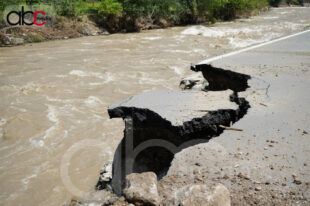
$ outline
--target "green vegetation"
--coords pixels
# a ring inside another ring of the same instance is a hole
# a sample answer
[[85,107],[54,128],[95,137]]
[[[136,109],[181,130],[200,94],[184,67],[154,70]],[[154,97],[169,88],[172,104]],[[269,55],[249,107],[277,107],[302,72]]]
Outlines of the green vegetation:
[[114,0],[102,0],[102,1],[99,5],[98,10],[98,14],[101,15],[110,16],[108,15],[116,16],[120,16],[122,14],[123,10],[122,4]]
[[37,34],[34,34],[32,33],[28,35],[28,41],[31,42],[43,42],[44,40],[44,39],[41,35]]
[[164,19],[174,24],[186,24],[207,21],[214,22],[218,20],[227,20],[235,18],[242,14],[246,14],[254,10],[260,9],[269,5],[277,6],[280,2],[286,2],[292,4],[301,4],[304,2],[310,2],[310,0],[52,0],[48,1],[44,0],[6,0],[0,2],[0,16],[4,8],[9,5],[24,4],[32,5],[41,4],[48,4],[54,8],[58,16],[65,16],[71,18],[83,15],[89,15],[97,22],[109,27],[117,26],[118,29],[122,29],[131,22],[132,25],[136,18],[145,18],[150,19],[154,22]]

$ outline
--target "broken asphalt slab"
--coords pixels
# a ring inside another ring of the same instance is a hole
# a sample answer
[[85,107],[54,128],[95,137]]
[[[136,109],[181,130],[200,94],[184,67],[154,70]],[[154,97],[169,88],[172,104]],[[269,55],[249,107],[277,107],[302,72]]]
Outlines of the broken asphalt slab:
[[111,118],[123,118],[125,121],[125,128],[124,137],[117,149],[113,162],[113,170],[112,187],[117,194],[121,194],[124,186],[126,175],[136,172],[154,171],[160,179],[165,176],[175,153],[180,151],[185,148],[198,143],[205,142],[218,135],[223,131],[222,125],[229,125],[239,120],[246,112],[249,107],[247,102],[242,98],[238,98],[238,94],[232,90],[218,91],[174,91],[161,90],[157,91],[149,91],[110,106],[108,111]]
[[149,91],[110,106],[108,109],[109,114],[111,118],[118,117],[124,117],[131,116],[136,108],[139,109],[146,109],[151,111],[155,113],[164,119],[168,121],[174,126],[182,126],[186,122],[190,121],[195,118],[200,118],[208,113],[208,112],[220,110],[236,110],[238,107],[238,105],[230,100],[230,96],[233,95],[233,91],[229,90],[220,92],[187,91],[180,91],[158,90],[153,91]]

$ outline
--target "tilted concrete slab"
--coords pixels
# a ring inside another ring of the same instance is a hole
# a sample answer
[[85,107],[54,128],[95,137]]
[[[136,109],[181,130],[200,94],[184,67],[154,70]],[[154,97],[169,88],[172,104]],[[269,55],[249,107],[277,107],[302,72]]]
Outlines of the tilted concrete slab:
[[225,110],[229,109],[233,110],[237,110],[238,106],[236,103],[231,101],[230,97],[234,92],[230,90],[220,91],[215,92],[215,91],[206,92],[200,91],[179,91],[160,90],[156,91],[149,91],[115,104],[111,105],[108,109],[109,113],[111,117],[122,117],[126,116],[126,109],[130,108],[134,108],[147,109],[159,115],[164,119],[170,122],[174,126],[181,126],[185,122],[190,121],[195,118],[200,118],[205,115],[210,111]]
[[111,118],[123,118],[125,122],[124,138],[119,145],[114,155],[112,186],[115,193],[121,195],[125,182],[126,175],[135,172],[154,171],[159,178],[166,175],[174,154],[180,152],[181,150],[199,142],[206,142],[223,131],[220,125],[229,125],[239,120],[246,112],[248,108],[248,102],[242,98],[238,98],[237,94],[231,90],[217,91],[175,91],[160,90],[156,91],[150,91],[128,99],[110,106],[108,111]]

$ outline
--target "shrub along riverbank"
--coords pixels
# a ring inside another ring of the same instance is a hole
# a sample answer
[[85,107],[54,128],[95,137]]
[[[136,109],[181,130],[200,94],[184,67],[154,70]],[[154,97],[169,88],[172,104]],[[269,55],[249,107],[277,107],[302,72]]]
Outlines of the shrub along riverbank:
[[[97,32],[89,31],[96,24],[97,28],[104,28],[111,33],[120,32],[133,32],[145,29],[161,28],[169,26],[202,23],[213,23],[217,21],[223,21],[254,14],[270,5],[276,6],[281,3],[298,4],[303,4],[303,2],[310,2],[310,0],[49,0],[8,0],[0,2],[0,15],[2,16],[5,7],[9,5],[25,5],[48,4],[54,8],[56,15],[54,25],[40,27],[40,34],[36,34],[35,28],[28,28],[18,29],[7,28],[3,18],[1,18],[0,24],[0,28],[4,28],[0,34],[0,45],[7,33],[13,31],[13,35],[16,34],[22,34],[28,36],[26,31],[30,30],[33,35],[39,35],[41,38],[34,38],[41,41],[48,39],[70,38]],[[27,42],[31,42],[31,38],[27,38]],[[84,22],[85,18],[88,21]],[[62,35],[63,31],[66,34]]]
[[92,19],[98,24],[105,27],[111,32],[117,32],[125,29],[128,31],[135,31],[140,29],[141,24],[146,23],[161,26],[166,23],[175,25],[196,23],[206,21],[227,20],[235,18],[237,15],[265,7],[270,3],[275,3],[275,0],[251,0],[96,0],[92,1],[74,0],[53,0],[49,1],[43,0],[8,0],[0,3],[0,8],[4,8],[8,5],[19,4],[37,4],[42,3],[52,5],[55,9],[58,16],[64,16],[72,18],[75,18],[82,15],[90,15]]

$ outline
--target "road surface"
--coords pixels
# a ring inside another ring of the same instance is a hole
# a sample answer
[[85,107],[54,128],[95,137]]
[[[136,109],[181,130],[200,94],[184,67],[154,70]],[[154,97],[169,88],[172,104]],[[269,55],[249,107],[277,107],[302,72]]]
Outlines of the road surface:
[[211,182],[222,183],[230,190],[232,197],[232,204],[237,205],[250,205],[254,204],[263,205],[309,205],[310,201],[310,117],[310,30],[283,40],[239,53],[238,52],[223,58],[217,58],[211,62],[212,66],[247,74],[262,82],[261,86],[255,86],[242,94],[250,103],[251,107],[246,115],[231,127],[243,129],[243,131],[226,131],[220,136],[215,138],[208,143],[197,145],[187,149],[176,155],[165,181],[175,181],[174,175],[187,175],[183,180],[187,182],[195,181],[193,173],[197,168],[201,171],[204,182]]

